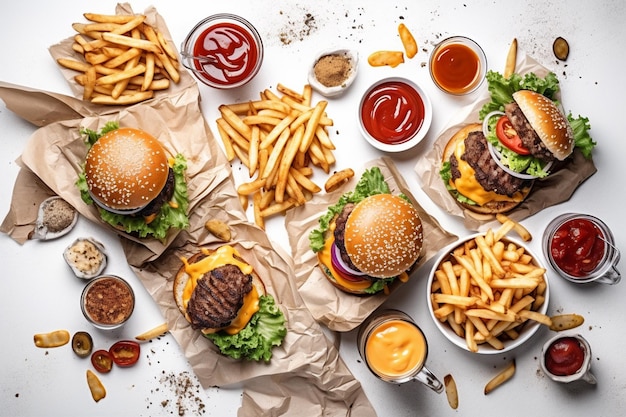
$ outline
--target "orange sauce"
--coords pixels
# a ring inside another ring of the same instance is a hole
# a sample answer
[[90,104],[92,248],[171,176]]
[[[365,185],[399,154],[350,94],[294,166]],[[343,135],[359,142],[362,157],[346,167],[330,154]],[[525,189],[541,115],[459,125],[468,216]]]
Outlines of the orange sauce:
[[412,374],[421,369],[426,357],[426,341],[421,331],[412,324],[402,320],[395,319],[382,323],[372,331],[366,342],[365,356],[370,367],[377,374],[384,377],[402,377]]
[[444,90],[450,93],[457,94],[462,94],[472,89],[476,84],[481,70],[479,56],[469,47],[459,43],[451,43],[438,50],[431,62],[431,71],[436,83]]

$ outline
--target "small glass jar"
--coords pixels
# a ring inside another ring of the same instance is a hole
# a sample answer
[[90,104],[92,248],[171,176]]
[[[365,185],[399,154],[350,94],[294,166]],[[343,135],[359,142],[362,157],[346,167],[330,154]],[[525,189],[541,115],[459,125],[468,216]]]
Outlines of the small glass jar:
[[462,36],[454,36],[445,39],[437,44],[431,54],[429,61],[429,69],[431,77],[437,87],[448,94],[457,95],[465,95],[476,91],[485,79],[487,68],[487,60],[483,49],[472,39]]
[[108,330],[119,328],[126,323],[133,313],[135,302],[135,296],[131,286],[123,279],[117,276],[111,275],[102,275],[95,278],[88,283],[83,290],[81,297],[81,310],[85,318],[96,328]]
[[621,275],[616,266],[620,258],[620,252],[615,246],[613,234],[606,224],[601,220],[591,215],[574,213],[565,213],[552,220],[546,228],[543,237],[543,250],[546,258],[554,270],[561,276],[571,282],[578,283],[587,283],[594,282],[610,284],[617,284],[621,279]]
[[243,18],[232,14],[215,14],[202,20],[191,30],[182,44],[181,49],[182,62],[185,67],[193,72],[198,79],[207,85],[215,88],[226,89],[239,87],[247,83],[255,77],[259,70],[263,61],[264,49],[261,37],[252,24]]
[[[591,364],[591,347],[585,338],[578,334],[559,334],[546,341],[542,349],[541,362],[540,362],[542,370],[548,377],[554,381],[562,383],[567,383],[582,380],[590,384],[596,384],[596,377],[590,372]],[[555,355],[559,357],[555,358],[557,363],[551,357]]]

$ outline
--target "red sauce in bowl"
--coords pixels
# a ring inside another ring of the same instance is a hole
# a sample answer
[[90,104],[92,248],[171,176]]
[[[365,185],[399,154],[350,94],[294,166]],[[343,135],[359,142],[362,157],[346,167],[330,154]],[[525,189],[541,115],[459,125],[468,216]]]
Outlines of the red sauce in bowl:
[[552,238],[550,248],[550,253],[554,261],[559,268],[568,274],[577,277],[582,278],[587,276],[596,269],[604,257],[605,249],[604,235],[597,225],[589,220],[581,218],[574,218],[563,223],[555,232]]
[[545,364],[548,371],[557,376],[568,376],[577,373],[582,367],[584,362],[585,356],[584,346],[574,337],[563,337],[552,343],[545,354]]
[[453,94],[463,94],[471,90],[476,86],[481,70],[481,65],[479,57],[476,52],[466,45],[459,43],[450,43],[437,50],[431,62],[431,71],[435,81],[441,89]]
[[368,133],[378,141],[387,144],[400,144],[408,141],[417,134],[425,121],[425,107],[421,96],[411,85],[398,81],[388,81],[380,84],[371,89],[363,99],[360,114],[364,126]]
[[205,29],[198,37],[193,47],[194,63],[196,70],[212,84],[227,86],[243,84],[253,77],[258,70],[261,54],[260,47],[252,33],[241,25],[229,22],[218,22]]

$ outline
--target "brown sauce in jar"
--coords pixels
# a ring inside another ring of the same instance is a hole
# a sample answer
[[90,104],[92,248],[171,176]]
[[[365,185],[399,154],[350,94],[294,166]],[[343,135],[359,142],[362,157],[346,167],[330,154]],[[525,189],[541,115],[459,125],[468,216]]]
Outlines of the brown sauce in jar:
[[91,284],[84,297],[84,309],[87,314],[94,322],[104,325],[115,325],[124,322],[131,314],[134,308],[134,296],[130,287],[120,279],[113,277],[104,277],[106,278],[98,279]]

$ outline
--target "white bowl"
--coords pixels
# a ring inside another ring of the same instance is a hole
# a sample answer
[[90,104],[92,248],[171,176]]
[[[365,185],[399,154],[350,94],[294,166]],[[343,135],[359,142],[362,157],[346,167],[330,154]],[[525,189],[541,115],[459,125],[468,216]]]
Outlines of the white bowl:
[[[351,85],[357,76],[358,70],[358,52],[353,50],[340,48],[338,49],[329,49],[321,51],[316,54],[315,58],[311,64],[308,76],[308,81],[313,89],[325,97],[334,97],[343,94]],[[345,80],[340,85],[332,86],[326,86],[318,79],[315,73],[315,67],[319,60],[327,56],[333,56],[336,55],[347,59],[350,64],[350,70]]]
[[[477,236],[486,234],[482,233],[475,233],[456,242],[445,248],[436,260],[429,275],[427,285],[427,302],[430,315],[436,326],[447,339],[455,345],[464,350],[470,351],[464,338],[456,334],[447,322],[441,322],[434,314],[434,310],[431,295],[431,290],[435,277],[435,272],[441,263],[448,259],[455,248],[462,246],[467,242],[472,240]],[[487,343],[478,344],[478,354],[499,354],[508,352],[520,346],[526,342],[535,334],[542,324],[529,320],[518,330],[519,336],[515,339],[503,340],[504,349],[496,349]],[[530,250],[526,245],[516,239],[506,236],[501,239],[505,244],[511,242],[515,244],[518,248],[523,247],[526,253],[532,256],[532,263],[537,266],[543,267],[539,261],[537,255]],[[544,274],[543,278],[546,284],[546,288],[544,294],[545,300],[537,312],[545,314],[548,309],[550,288],[547,276]]]
[[[411,149],[424,139],[432,122],[432,104],[430,98],[421,87],[409,79],[398,77],[389,77],[376,82],[367,89],[362,96],[358,109],[358,117],[360,129],[362,134],[369,144],[382,151],[395,153]],[[398,116],[398,108],[407,108],[410,110]]]

